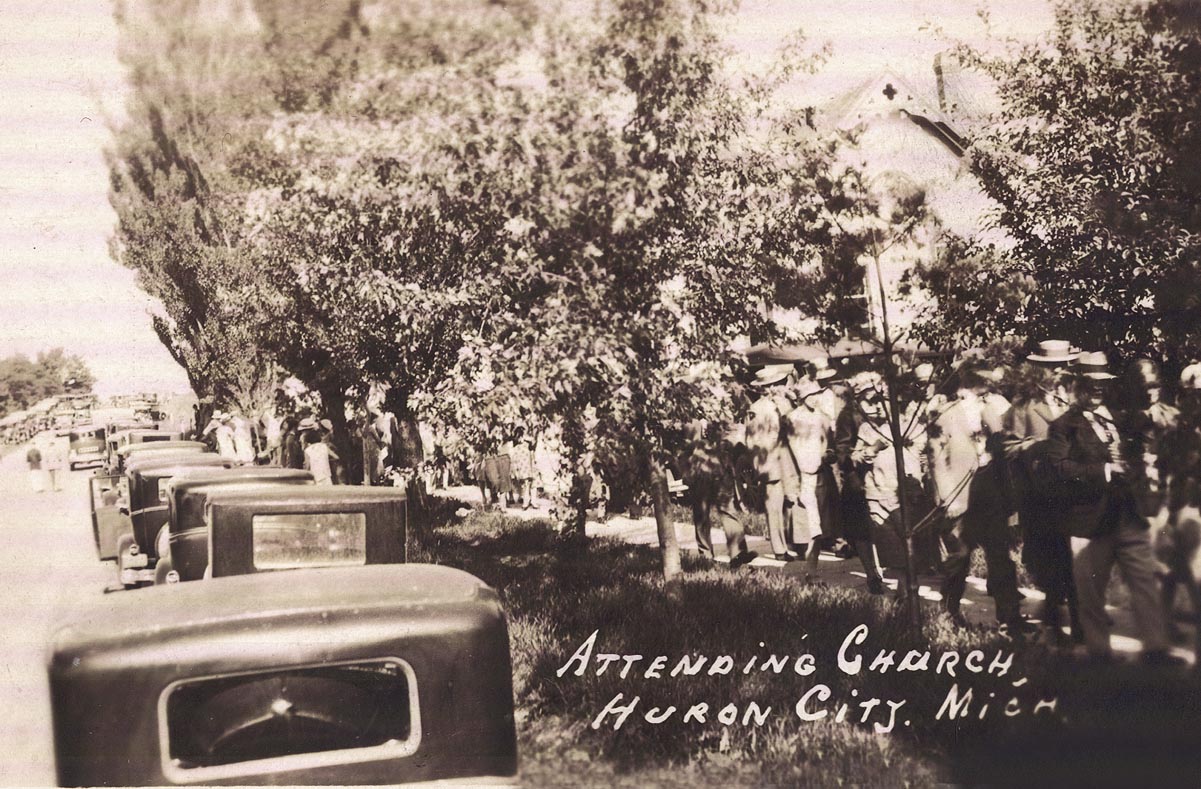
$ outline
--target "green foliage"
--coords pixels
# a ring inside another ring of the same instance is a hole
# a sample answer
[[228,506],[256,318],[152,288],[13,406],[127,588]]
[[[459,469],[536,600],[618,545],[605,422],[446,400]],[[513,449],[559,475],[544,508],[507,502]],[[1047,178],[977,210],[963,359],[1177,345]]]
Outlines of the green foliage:
[[1113,347],[1130,353],[1152,348],[1170,354],[1196,353],[1201,305],[1196,296],[1201,252],[1201,208],[1195,164],[1201,136],[1201,40],[1196,31],[1179,24],[1180,3],[1130,4],[1094,0],[1057,4],[1054,28],[1048,38],[995,57],[964,49],[963,57],[996,79],[1003,112],[979,131],[971,151],[971,165],[988,195],[1000,205],[995,224],[1013,239],[1012,249],[992,248],[955,256],[937,284],[956,301],[959,320],[988,314],[992,319],[976,325],[993,336],[1009,333],[1065,337],[1085,347]]
[[254,340],[261,316],[254,299],[257,271],[242,249],[248,231],[242,205],[250,187],[245,158],[259,158],[255,138],[262,133],[261,116],[266,110],[255,64],[259,54],[254,26],[231,9],[224,20],[211,17],[203,4],[185,0],[130,1],[117,5],[122,60],[129,71],[133,88],[125,119],[114,124],[114,142],[107,154],[110,172],[110,199],[119,220],[111,245],[113,258],[137,272],[139,286],[160,303],[153,326],[172,356],[184,368],[197,395],[254,414],[269,403],[279,371]]
[[85,393],[91,391],[95,379],[83,360],[78,355],[67,355],[61,347],[38,353],[36,360],[30,360],[26,355],[16,354],[0,359],[0,415],[24,409],[49,396],[70,393]]

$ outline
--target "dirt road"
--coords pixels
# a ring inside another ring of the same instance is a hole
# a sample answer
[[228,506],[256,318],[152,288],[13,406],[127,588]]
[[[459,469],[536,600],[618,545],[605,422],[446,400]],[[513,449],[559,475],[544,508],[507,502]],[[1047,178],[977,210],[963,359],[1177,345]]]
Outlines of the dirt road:
[[93,472],[84,470],[60,474],[61,491],[33,492],[24,458],[24,449],[7,453],[0,462],[0,622],[3,629],[3,671],[0,677],[0,727],[4,752],[0,759],[0,783],[7,785],[55,785],[55,780],[48,684],[45,669],[47,643],[58,622],[87,615],[88,608],[104,604],[103,588],[116,576],[113,568],[97,560],[92,538],[87,499],[87,479]]

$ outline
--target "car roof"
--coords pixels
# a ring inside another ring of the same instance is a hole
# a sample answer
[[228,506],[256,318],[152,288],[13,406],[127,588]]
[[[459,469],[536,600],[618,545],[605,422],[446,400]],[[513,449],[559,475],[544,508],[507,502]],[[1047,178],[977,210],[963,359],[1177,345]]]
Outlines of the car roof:
[[54,638],[56,654],[69,654],[102,643],[120,643],[152,637],[159,641],[172,633],[198,634],[206,630],[245,630],[258,621],[276,620],[291,613],[301,617],[318,612],[352,611],[358,613],[374,609],[412,608],[415,619],[437,619],[439,607],[478,603],[499,607],[495,593],[477,578],[461,570],[430,564],[382,564],[351,567],[311,568],[224,577],[189,583],[161,585],[105,598],[104,604],[81,620],[58,630]]
[[191,489],[213,487],[228,483],[236,483],[243,484],[260,481],[264,482],[313,480],[313,475],[309,471],[273,466],[237,466],[233,467],[201,466],[184,471],[175,476],[171,484],[173,489],[178,492],[185,492]]
[[123,458],[143,453],[165,452],[173,450],[205,450],[209,449],[203,442],[180,440],[166,440],[133,444],[129,444],[117,451]]
[[143,478],[148,477],[172,477],[185,470],[198,467],[228,465],[231,461],[214,453],[194,453],[196,454],[169,456],[161,458],[146,458],[144,462],[140,462],[127,467],[126,472],[131,477]]
[[325,505],[354,505],[401,503],[406,501],[405,491],[399,488],[377,487],[316,485],[312,486],[286,486],[275,490],[268,486],[252,491],[233,489],[226,491],[214,491],[209,500],[213,506],[235,506],[244,505],[285,507],[291,505],[309,508]]

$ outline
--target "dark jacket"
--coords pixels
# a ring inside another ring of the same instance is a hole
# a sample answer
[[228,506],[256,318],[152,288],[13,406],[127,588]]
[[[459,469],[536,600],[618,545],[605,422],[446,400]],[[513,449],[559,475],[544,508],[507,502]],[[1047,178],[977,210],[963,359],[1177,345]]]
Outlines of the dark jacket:
[[1046,459],[1049,471],[1054,474],[1059,487],[1055,500],[1060,509],[1062,527],[1070,536],[1093,537],[1116,528],[1121,516],[1135,515],[1128,481],[1119,476],[1107,481],[1104,468],[1111,458],[1110,451],[1078,406],[1074,406],[1051,424],[1046,450]]

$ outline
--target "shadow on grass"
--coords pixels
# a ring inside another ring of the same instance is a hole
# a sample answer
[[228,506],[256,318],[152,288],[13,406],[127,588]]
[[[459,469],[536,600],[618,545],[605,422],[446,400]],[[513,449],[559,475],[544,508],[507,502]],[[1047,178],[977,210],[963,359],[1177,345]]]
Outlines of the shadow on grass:
[[[1193,748],[1187,763],[1201,762],[1201,715],[1195,685],[1174,674],[1136,672],[1138,682],[1120,675],[1102,677],[1057,663],[1041,646],[1018,648],[989,630],[957,630],[939,616],[915,634],[890,602],[849,589],[802,585],[785,574],[711,569],[688,572],[678,598],[665,594],[656,550],[607,540],[578,541],[560,538],[547,523],[475,512],[464,521],[428,531],[414,557],[460,567],[480,577],[501,593],[509,620],[524,775],[533,785],[591,776],[597,785],[619,784],[633,774],[655,784],[694,785],[721,776],[724,783],[848,784],[924,784],[948,778],[969,783],[1020,780],[1043,783],[1033,770],[1071,772],[1094,783],[1108,783],[1107,758],[1124,757],[1120,742],[1156,742],[1146,752],[1162,763],[1167,746]],[[1012,667],[1003,674],[935,671],[942,653],[965,654],[980,649],[983,666],[1014,653]],[[859,624],[868,627],[867,640],[850,651],[863,657],[862,669],[855,675],[839,668],[838,651],[850,632]],[[812,699],[806,710],[827,709],[827,717],[811,723],[796,715],[798,700],[820,682],[831,694],[821,705]],[[614,714],[590,725],[617,694],[638,704],[619,728]],[[942,709],[952,686],[975,695],[954,720]],[[931,653],[925,671],[895,671],[909,650]],[[579,661],[559,672],[595,631],[597,637],[586,667]],[[685,656],[706,661],[695,675],[672,671]],[[889,725],[889,701],[900,704],[889,737],[874,734],[875,724]],[[888,670],[868,670],[880,652],[893,654]],[[797,673],[798,657],[811,655],[813,672]],[[717,712],[733,708],[736,722],[722,723]],[[659,655],[666,657],[657,677],[647,670]],[[1036,705],[1051,698],[1057,707],[1036,715]],[[642,658],[617,658],[601,671],[601,654]],[[667,719],[656,725],[645,717],[655,709]],[[881,701],[865,713],[859,705],[871,698]],[[760,723],[749,709],[770,710]],[[704,704],[704,716],[683,717]],[[1065,748],[1080,758],[1054,757]],[[1120,735],[1133,725],[1134,740]],[[843,703],[845,720],[835,720]],[[713,670],[728,661],[729,671]]]

